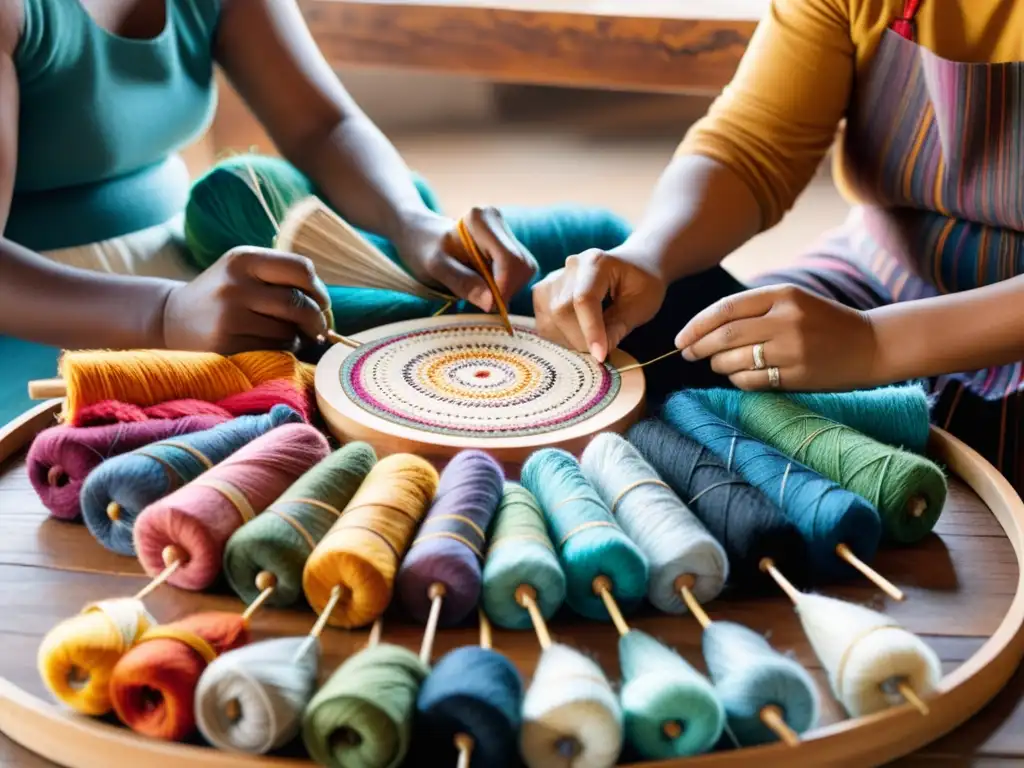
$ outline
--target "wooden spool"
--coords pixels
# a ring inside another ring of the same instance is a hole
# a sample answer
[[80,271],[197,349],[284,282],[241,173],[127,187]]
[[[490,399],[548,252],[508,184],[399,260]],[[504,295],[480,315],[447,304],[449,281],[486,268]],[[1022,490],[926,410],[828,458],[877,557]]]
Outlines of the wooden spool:
[[[882,602],[881,592],[864,580],[825,590],[826,594],[882,608],[910,630],[926,638],[944,661],[945,676],[924,717],[908,703],[869,717],[847,720],[828,690],[827,681],[786,598],[782,594],[758,599],[719,599],[706,606],[715,619],[736,621],[770,635],[775,649],[794,652],[815,678],[823,695],[823,723],[793,747],[777,744],[692,758],[635,764],[630,768],[712,768],[753,765],[763,768],[881,765],[927,745],[971,718],[1009,681],[1024,654],[1024,586],[1019,565],[1024,554],[1024,505],[1005,479],[968,446],[935,429],[929,453],[952,473],[950,498],[934,535],[917,547],[881,551],[874,564],[908,593],[906,602]],[[4,603],[0,616],[0,732],[39,757],[20,755],[16,765],[32,768],[60,765],[70,768],[106,768],[117,765],[163,768],[302,768],[313,764],[296,759],[260,758],[147,739],[122,728],[72,714],[52,701],[35,670],[36,651],[45,632],[92,600],[132,593],[148,581],[136,560],[109,553],[93,541],[84,526],[49,520],[25,475],[24,452],[36,433],[53,424],[61,403],[49,401],[0,430],[0,594]],[[564,613],[550,625],[557,639],[593,654],[613,681],[618,678],[617,634],[611,625],[582,621]],[[159,621],[170,621],[199,610],[241,610],[240,601],[232,595],[191,593],[164,586],[147,597],[147,605]],[[631,623],[671,644],[701,669],[700,628],[691,616],[667,616],[649,611],[631,618]],[[540,653],[534,633],[494,629],[493,647],[510,657],[528,682]],[[263,609],[253,620],[255,637],[306,634],[314,618],[308,611]],[[329,629],[322,635],[324,676],[367,643],[368,631],[346,632]],[[385,625],[383,640],[417,650],[424,628],[398,619]],[[479,642],[476,626],[438,632],[433,659],[454,648]],[[0,758],[15,748],[0,737]]]

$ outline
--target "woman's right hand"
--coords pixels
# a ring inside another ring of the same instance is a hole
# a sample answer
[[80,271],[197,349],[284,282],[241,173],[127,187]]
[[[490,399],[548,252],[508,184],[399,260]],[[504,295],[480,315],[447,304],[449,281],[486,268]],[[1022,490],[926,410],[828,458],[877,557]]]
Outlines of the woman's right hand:
[[[663,278],[639,260],[614,251],[601,251],[594,249],[568,258],[563,269],[551,273],[533,287],[533,301],[538,333],[551,341],[581,352],[589,352],[601,362],[633,330],[654,318],[665,299],[666,287]],[[606,298],[611,300],[607,308],[602,308]]]
[[265,249],[241,247],[230,251],[191,282],[175,287],[166,300],[163,317],[164,342],[168,349],[206,351],[228,354],[257,350],[282,349],[295,352],[306,340],[313,340],[327,331],[326,313],[330,306],[326,287],[316,275],[312,262],[306,257]]

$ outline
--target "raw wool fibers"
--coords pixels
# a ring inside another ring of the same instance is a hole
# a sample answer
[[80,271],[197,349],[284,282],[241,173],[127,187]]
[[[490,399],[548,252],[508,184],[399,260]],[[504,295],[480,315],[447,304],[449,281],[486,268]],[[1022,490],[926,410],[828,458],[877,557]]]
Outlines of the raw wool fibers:
[[377,462],[338,520],[309,556],[303,574],[303,588],[309,603],[318,614],[322,612],[336,586],[343,592],[328,620],[330,625],[348,628],[365,626],[379,617],[391,601],[396,573],[415,531],[436,491],[439,477],[435,468],[426,460],[411,454],[393,454]]
[[734,469],[775,503],[800,531],[807,543],[813,579],[823,582],[852,577],[858,573],[837,555],[837,546],[843,542],[862,561],[869,563],[873,560],[881,538],[882,526],[878,513],[868,501],[729,424],[711,413],[694,393],[684,391],[672,395],[663,406],[662,417],[672,426],[682,431],[717,454],[729,468]]
[[629,613],[638,608],[647,592],[648,564],[643,554],[619,526],[598,493],[585,477],[575,458],[564,450],[547,448],[533,453],[523,465],[522,484],[533,493],[540,503],[552,540],[557,542],[561,563],[567,578],[567,602],[579,615],[596,620],[609,620],[608,614],[603,601],[594,588],[595,578],[605,576],[612,582],[611,592],[623,613]]
[[439,584],[445,589],[439,620],[440,626],[450,626],[464,620],[479,603],[482,577],[481,571],[489,526],[502,496],[504,475],[500,464],[483,451],[467,450],[454,455],[441,474],[434,500],[399,570],[396,582],[396,594],[403,607],[414,620],[425,624],[431,608],[431,588]]
[[531,587],[541,614],[549,620],[563,604],[566,592],[566,579],[551,541],[537,500],[529,491],[516,483],[506,482],[493,526],[490,543],[482,575],[482,605],[487,616],[497,625],[507,629],[527,629],[532,626],[528,610],[518,602],[517,591],[523,584]]
[[681,578],[692,577],[691,591],[699,602],[706,603],[719,595],[728,577],[728,561],[724,549],[635,448],[618,434],[604,433],[593,439],[583,453],[580,462],[584,473],[597,490],[622,527],[647,558],[650,568],[648,599],[659,610],[673,614],[683,614],[688,610],[680,594]]
[[44,684],[57,699],[78,712],[86,715],[97,716],[106,714],[112,707],[109,684],[114,667],[121,658],[155,622],[141,601],[131,598],[117,598],[88,605],[77,615],[62,622],[49,631],[40,645],[37,656],[37,665]]
[[796,606],[804,631],[828,675],[833,694],[853,718],[875,713],[905,702],[897,688],[900,683],[907,683],[919,697],[925,698],[934,693],[942,677],[941,663],[936,653],[920,638],[904,629],[886,615],[861,606],[820,595],[800,593]]
[[777,741],[778,737],[761,719],[761,712],[768,706],[777,707],[784,721],[797,735],[806,732],[817,725],[820,708],[819,695],[814,681],[806,670],[794,660],[775,651],[763,637],[747,627],[731,622],[715,621],[705,628],[702,638],[704,659],[717,693],[724,706],[730,732],[741,746],[753,746]]
[[523,703],[523,720],[520,738],[520,752],[528,768],[563,768],[570,764],[575,768],[612,768],[617,762],[623,745],[623,717],[618,698],[600,667],[591,660],[572,648],[561,644],[553,644],[542,653]]
[[113,670],[110,683],[110,692],[114,708],[120,720],[134,731],[153,738],[180,741],[194,733],[196,726],[194,707],[195,692],[200,676],[209,664],[219,655],[249,642],[249,630],[246,622],[239,613],[208,612],[192,615],[181,620],[148,630],[134,647],[122,657]]
[[301,421],[299,414],[284,406],[277,406],[268,415],[240,417],[206,430],[176,437],[145,446],[106,461],[90,474],[83,486],[81,500],[83,520],[93,537],[107,549],[123,555],[135,555],[134,529],[137,519],[144,509],[200,476],[258,437],[281,425]]
[[807,546],[800,532],[767,497],[730,469],[710,450],[659,420],[644,420],[634,425],[627,433],[628,439],[722,545],[728,556],[730,585],[749,592],[775,591],[774,581],[759,569],[762,558],[771,558],[794,583],[805,584],[808,577]]
[[214,746],[222,750],[254,754],[264,754],[288,744],[300,731],[303,713],[315,690],[321,652],[319,638],[307,636],[275,638],[234,649],[218,657],[202,673],[196,691],[195,716],[200,733]]
[[480,768],[502,768],[516,764],[524,689],[518,670],[505,656],[493,650],[475,646],[467,646],[453,650],[440,659],[420,689],[416,710],[417,735],[423,746],[418,752],[430,755],[437,765],[454,766],[459,758],[454,738],[464,734],[472,739],[473,747],[470,765]]
[[272,573],[276,579],[276,586],[266,605],[284,607],[294,605],[302,596],[302,574],[308,557],[337,520],[377,461],[375,451],[367,443],[353,442],[334,452],[303,475],[262,513],[233,533],[227,543],[224,555],[224,573],[233,590],[249,605],[262,591],[256,585],[257,576],[262,572]]
[[725,722],[725,711],[710,682],[674,651],[642,631],[633,629],[619,638],[619,656],[624,682],[621,693],[621,703],[624,714],[626,738],[641,755],[648,759],[664,759],[701,754],[713,748],[722,734]]
[[183,561],[167,582],[181,589],[200,590],[212,585],[220,573],[224,546],[233,532],[264,510],[299,477],[328,455],[330,449],[326,440],[317,430],[307,424],[286,424],[267,433],[243,447],[227,459],[177,491],[146,508],[135,525],[134,540],[140,563],[149,575],[154,576],[164,569],[163,551],[172,544],[183,556]]
[[319,764],[333,768],[399,768],[408,751],[412,734],[412,723],[418,692],[429,671],[416,654],[400,646],[381,644],[365,649],[347,659],[314,696],[305,712],[302,727],[303,740],[312,758]]
[[75,520],[81,515],[80,497],[82,486],[88,475],[105,460],[159,441],[212,428],[229,418],[215,415],[201,415],[175,419],[160,419],[137,424],[116,424],[99,427],[74,427],[67,425],[54,426],[39,433],[33,441],[27,456],[27,473],[34,489],[53,517],[64,520]]

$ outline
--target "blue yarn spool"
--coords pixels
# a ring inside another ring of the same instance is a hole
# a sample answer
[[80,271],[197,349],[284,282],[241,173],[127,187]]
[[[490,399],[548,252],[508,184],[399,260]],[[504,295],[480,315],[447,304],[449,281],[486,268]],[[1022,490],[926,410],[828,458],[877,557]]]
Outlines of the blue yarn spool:
[[441,659],[423,684],[417,700],[417,724],[424,748],[420,753],[429,755],[434,765],[454,766],[458,755],[454,739],[459,735],[469,736],[474,741],[470,764],[479,768],[501,768],[514,764],[518,756],[518,740],[524,691],[523,683],[515,666],[504,656],[496,651],[475,646],[456,648]]
[[855,555],[865,562],[873,561],[881,538],[882,526],[877,510],[865,500],[764,444],[750,437],[713,414],[702,404],[699,395],[684,390],[671,396],[662,407],[662,419],[705,446],[772,500],[796,526],[807,542],[813,578],[821,581],[853,577],[857,572],[836,554],[838,544],[846,544]]
[[788,726],[798,734],[811,730],[818,721],[820,706],[817,688],[809,673],[795,661],[775,651],[762,636],[739,624],[715,621],[704,630],[702,642],[705,661],[719,697],[723,703],[730,731],[741,746],[752,746],[777,741],[779,737],[761,720],[761,713],[766,707],[775,706]]
[[107,460],[90,473],[82,489],[81,502],[83,519],[92,535],[107,549],[123,555],[134,555],[133,528],[135,519],[149,505],[189,482],[251,441],[280,425],[302,422],[301,415],[285,405],[276,405],[268,414],[239,417],[210,429],[162,441]]
[[567,602],[579,615],[596,620],[608,620],[608,614],[601,598],[595,591],[594,582],[600,575],[611,581],[611,592],[623,613],[630,613],[639,607],[647,592],[648,564],[642,553],[617,523],[598,493],[586,479],[576,459],[566,451],[548,448],[536,452],[529,457],[523,466],[521,474],[523,485],[535,495],[541,505],[552,539],[556,544],[567,579]]

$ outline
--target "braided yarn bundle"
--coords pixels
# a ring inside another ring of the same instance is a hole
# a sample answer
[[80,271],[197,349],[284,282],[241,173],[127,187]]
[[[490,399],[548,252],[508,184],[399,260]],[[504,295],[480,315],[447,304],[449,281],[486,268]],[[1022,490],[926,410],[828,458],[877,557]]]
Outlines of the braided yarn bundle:
[[481,571],[489,526],[502,496],[504,476],[501,466],[489,455],[481,451],[466,450],[459,453],[450,460],[441,474],[434,500],[399,570],[396,582],[396,594],[409,616],[420,622],[426,622],[432,602],[430,593],[438,584],[445,590],[439,620],[442,627],[457,624],[466,618],[479,602],[482,577]]
[[525,585],[531,588],[543,618],[550,619],[564,602],[567,587],[565,577],[551,541],[537,500],[529,491],[516,483],[506,482],[493,526],[489,547],[482,574],[482,604],[486,614],[495,624],[508,629],[528,629],[532,625],[528,610],[517,600],[517,591]]
[[149,575],[154,576],[165,568],[164,552],[169,547],[175,548],[184,560],[167,581],[181,589],[200,590],[211,585],[220,573],[224,546],[233,532],[264,510],[304,473],[329,454],[327,440],[314,428],[305,424],[287,424],[270,431],[243,447],[223,462],[165,498],[147,507],[139,517],[135,525],[134,540],[140,563]]
[[303,588],[308,601],[317,613],[322,612],[335,588],[341,589],[341,596],[329,618],[329,624],[347,628],[363,626],[376,620],[390,604],[398,568],[437,488],[438,473],[428,461],[410,454],[393,454],[379,461],[370,472],[338,520],[319,543],[307,561],[303,575]]
[[808,577],[807,546],[800,532],[766,496],[729,468],[712,451],[659,420],[644,420],[634,425],[627,433],[627,439],[651,465],[725,549],[728,557],[730,585],[750,591],[762,591],[775,585],[758,567],[763,558],[772,558],[795,583],[806,583]]
[[80,497],[82,486],[89,474],[104,461],[155,442],[209,429],[227,420],[227,416],[201,415],[174,419],[154,420],[139,424],[117,424],[100,427],[76,427],[64,425],[49,428],[38,434],[33,441],[27,456],[27,473],[34,490],[54,518],[72,521],[81,515]]
[[110,680],[114,667],[122,657],[156,621],[149,613],[141,601],[133,598],[119,598],[88,605],[77,615],[65,620],[49,631],[40,645],[37,655],[37,665],[44,684],[57,699],[82,714],[99,716],[111,711]]
[[838,544],[845,544],[864,562],[872,562],[881,538],[882,528],[878,513],[868,501],[751,437],[711,413],[701,402],[697,394],[683,391],[671,396],[662,407],[664,420],[711,450],[780,507],[783,512],[798,528],[807,543],[813,578],[824,580],[847,578],[856,572],[837,555]]
[[218,655],[249,642],[249,628],[242,616],[236,613],[208,612],[190,616],[178,621],[147,630],[134,647],[123,656],[114,668],[110,682],[110,693],[114,708],[120,720],[134,731],[153,738],[180,741],[194,733],[196,726],[194,710],[195,690],[202,673]]
[[646,556],[650,567],[649,600],[658,610],[679,615],[687,610],[680,593],[681,580],[689,578],[691,591],[702,604],[720,595],[728,576],[728,561],[724,549],[632,445],[615,433],[603,433],[592,440],[581,457],[581,467],[624,530]]
[[226,577],[232,588],[246,603],[252,603],[262,592],[255,584],[259,573],[272,573],[277,583],[267,605],[286,607],[294,604],[302,597],[302,575],[307,559],[341,514],[375,464],[377,455],[367,443],[353,442],[334,452],[303,475],[262,513],[233,533],[225,546],[224,569]]
[[81,493],[81,508],[84,522],[96,540],[108,549],[123,555],[135,554],[134,529],[138,516],[150,505],[197,478],[255,439],[281,425],[302,421],[296,412],[284,406],[276,406],[270,413],[262,416],[244,416],[203,431],[180,436],[144,446],[106,461],[88,476]]
[[400,646],[381,644],[365,649],[347,659],[315,695],[306,709],[302,730],[303,740],[312,758],[319,764],[333,768],[398,768],[408,752],[412,735],[412,720],[420,687],[428,675],[428,669],[416,654]]
[[314,694],[321,652],[319,638],[307,637],[274,638],[231,650],[215,659],[201,675],[196,691],[195,714],[199,731],[212,744],[221,750],[264,755],[290,742],[298,735],[306,706]]

